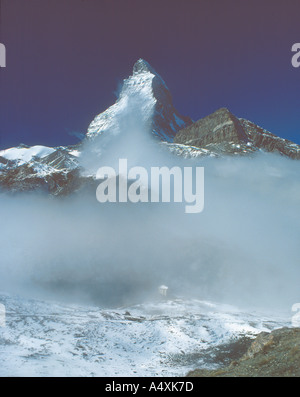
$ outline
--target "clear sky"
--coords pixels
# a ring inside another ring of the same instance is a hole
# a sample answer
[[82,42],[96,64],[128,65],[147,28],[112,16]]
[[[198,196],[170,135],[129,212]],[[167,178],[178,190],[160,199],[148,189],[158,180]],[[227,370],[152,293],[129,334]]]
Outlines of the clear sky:
[[0,149],[23,143],[27,144],[62,145],[78,142],[74,134],[85,133],[89,123],[95,116],[113,103],[122,80],[131,74],[133,65],[138,58],[145,58],[163,78],[171,91],[175,105],[180,112],[196,120],[207,115],[220,107],[228,107],[236,116],[247,118],[275,134],[294,141],[300,144],[300,69],[293,68],[291,63],[293,43],[300,42],[300,0],[293,0],[81,0],[1,0],[0,42],[5,44],[7,51],[7,67],[0,69]]

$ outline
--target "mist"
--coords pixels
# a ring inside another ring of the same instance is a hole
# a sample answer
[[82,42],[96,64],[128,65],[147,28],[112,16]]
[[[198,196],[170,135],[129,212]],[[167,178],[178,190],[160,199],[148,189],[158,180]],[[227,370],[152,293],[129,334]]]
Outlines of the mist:
[[299,300],[299,279],[300,275],[299,256],[299,201],[300,187],[298,162],[271,155],[259,155],[254,158],[209,159],[198,161],[179,161],[186,164],[197,163],[205,167],[205,210],[199,214],[185,214],[182,204],[162,203],[98,203],[94,195],[83,194],[62,198],[47,197],[41,194],[0,195],[1,232],[0,245],[0,287],[2,291],[15,292],[35,296],[90,302],[105,306],[121,305],[138,302],[155,297],[159,284],[166,284],[173,296],[215,300],[242,306],[290,309],[291,305]]
[[122,98],[126,106],[120,107],[107,131],[93,139],[85,139],[82,144],[80,161],[84,175],[95,175],[100,166],[113,166],[116,170],[119,158],[127,158],[129,166],[142,166],[148,169],[152,166],[205,167],[205,210],[198,214],[185,214],[184,203],[98,203],[95,192],[82,192],[63,198],[51,197],[42,193],[20,194],[0,194],[1,233],[0,238],[0,287],[2,291],[24,294],[28,296],[91,303],[103,306],[119,306],[156,298],[159,285],[164,284],[169,287],[170,297],[206,299],[248,307],[290,310],[291,305],[300,300],[299,282],[300,278],[299,251],[300,219],[300,163],[280,156],[262,153],[251,157],[203,158],[189,160],[173,155],[152,136],[148,121],[154,110],[153,104],[141,94]]

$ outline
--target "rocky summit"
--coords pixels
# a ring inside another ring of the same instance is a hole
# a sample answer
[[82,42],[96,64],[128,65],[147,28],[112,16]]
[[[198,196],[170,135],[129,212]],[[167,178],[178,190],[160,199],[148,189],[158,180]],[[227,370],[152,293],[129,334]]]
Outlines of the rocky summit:
[[160,76],[146,61],[139,59],[134,65],[132,75],[123,81],[123,86],[118,99],[115,103],[105,111],[96,116],[88,128],[87,137],[91,138],[100,134],[119,131],[120,125],[120,119],[122,119],[124,114],[124,110],[133,106],[142,110],[142,115],[143,123],[147,124],[153,134],[163,141],[172,142],[174,137],[179,130],[185,128],[193,123],[189,117],[183,116],[174,108],[173,103],[172,96],[164,81]]
[[[52,148],[44,146],[30,146],[23,145],[7,149],[0,150],[0,189],[7,191],[26,191],[42,189],[53,195],[66,195],[92,184],[94,186],[95,175],[91,172],[86,172],[81,159],[87,143],[90,148],[99,144],[98,138],[103,137],[101,150],[96,149],[103,154],[109,145],[122,144],[127,139],[127,135],[131,133],[132,119],[140,121],[135,126],[135,135],[131,139],[131,145],[135,145],[135,139],[146,134],[156,138],[157,144],[175,155],[186,158],[196,158],[206,156],[221,157],[219,156],[251,155],[257,152],[273,152],[292,159],[300,159],[300,146],[277,136],[249,121],[235,116],[227,108],[222,108],[194,123],[190,117],[181,115],[173,104],[172,96],[166,84],[160,75],[144,59],[140,59],[134,64],[132,75],[125,79],[119,96],[115,103],[106,110],[97,115],[89,125],[85,138],[75,146],[63,146]],[[102,164],[100,154],[99,166]]]
[[260,151],[277,153],[295,159],[300,159],[300,146],[292,142],[277,136],[249,121],[235,116],[227,108],[221,108],[215,112],[199,120],[186,128],[179,131],[175,136],[174,143],[191,147],[195,147],[201,149],[202,153],[196,151],[195,155],[207,154],[214,155],[230,155],[234,154],[245,155],[255,152]]

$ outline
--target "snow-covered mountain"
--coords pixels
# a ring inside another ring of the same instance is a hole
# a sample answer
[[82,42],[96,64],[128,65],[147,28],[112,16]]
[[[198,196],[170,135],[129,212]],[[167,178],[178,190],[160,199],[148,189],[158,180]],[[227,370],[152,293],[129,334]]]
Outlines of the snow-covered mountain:
[[76,147],[63,147],[51,148],[43,146],[37,146],[29,147],[25,145],[21,145],[18,147],[0,151],[0,186],[3,190],[14,191],[25,191],[39,189],[46,190],[55,195],[66,194],[79,188],[81,181],[78,159],[80,153]]
[[[126,79],[116,103],[100,114],[90,124],[85,138],[78,145],[54,147],[22,145],[0,151],[0,190],[13,192],[43,190],[53,195],[64,195],[91,188],[94,196],[62,200],[52,200],[36,195],[23,202],[23,197],[3,198],[2,212],[0,308],[5,308],[6,317],[0,317],[0,376],[180,376],[197,367],[214,368],[240,357],[246,343],[258,333],[290,325],[290,302],[297,302],[299,214],[298,194],[300,190],[297,162],[282,168],[265,165],[261,159],[249,161],[235,159],[231,162],[212,160],[212,168],[205,171],[209,181],[206,191],[207,210],[202,218],[180,215],[176,206],[159,206],[156,210],[117,206],[99,210],[95,198],[97,180],[84,161],[87,157],[99,167],[113,156],[118,157],[127,150],[143,159],[165,160],[174,163],[180,159],[210,156],[251,156],[257,152],[275,152],[289,158],[300,159],[300,146],[278,137],[248,121],[237,117],[224,108],[194,123],[174,109],[170,92],[162,79],[147,62],[140,60],[134,65],[132,76]],[[157,296],[157,287],[166,282],[171,292],[167,297]],[[255,311],[251,308],[257,304],[272,306],[272,313]],[[227,299],[247,307],[243,309],[223,304]],[[278,302],[283,305],[288,305],[283,315],[276,311]],[[232,163],[237,164],[237,170],[231,168]],[[96,157],[90,155],[95,147]]]
[[144,123],[148,124],[153,134],[162,140],[168,142],[172,142],[177,132],[193,123],[191,119],[183,116],[174,108],[171,94],[163,80],[146,61],[139,59],[135,64],[133,68],[133,74],[128,79],[124,80],[123,86],[118,99],[115,104],[102,113],[95,117],[88,129],[87,136],[89,139],[96,135],[108,132],[112,129],[119,130],[119,116],[123,114],[124,110],[129,104],[130,98],[135,97],[138,93],[138,100],[142,102],[142,115]]
[[[186,158],[195,158],[207,156],[250,155],[258,151],[267,152],[274,152],[295,159],[300,159],[300,146],[287,140],[278,137],[249,121],[235,116],[228,110],[223,108],[204,118],[194,122],[188,117],[183,116],[174,108],[171,94],[163,80],[146,61],[139,59],[134,65],[132,75],[124,80],[122,89],[116,102],[92,121],[82,142],[75,146],[50,148],[45,146],[37,146],[29,147],[25,145],[0,151],[0,188],[11,191],[23,191],[37,189],[43,189],[55,195],[69,194],[88,184],[93,184],[93,173],[84,172],[83,163],[80,158],[88,143],[90,148],[99,144],[99,137],[109,138],[113,137],[120,141],[125,130],[130,133],[130,116],[140,120],[141,130],[137,133],[141,135],[151,132],[153,136],[157,138],[157,144],[178,156]],[[104,151],[106,146],[115,144],[112,139],[106,139],[102,141]],[[130,145],[135,145],[133,137]]]
[[148,128],[159,141],[171,142],[178,131],[192,124],[192,119],[183,116],[173,107],[171,94],[163,80],[146,61],[140,59],[134,64],[132,76],[124,80],[123,87],[115,104],[97,116],[89,126],[85,139],[76,146],[51,148],[42,146],[29,147],[25,145],[0,151],[0,188],[12,191],[23,191],[35,189],[44,189],[55,195],[67,194],[78,189],[84,184],[93,182],[82,169],[79,159],[87,141],[93,145],[93,140],[102,135],[117,135],[121,128],[123,117],[129,107],[133,107],[132,113],[136,113],[134,107],[138,102],[139,115],[142,119],[142,123]]

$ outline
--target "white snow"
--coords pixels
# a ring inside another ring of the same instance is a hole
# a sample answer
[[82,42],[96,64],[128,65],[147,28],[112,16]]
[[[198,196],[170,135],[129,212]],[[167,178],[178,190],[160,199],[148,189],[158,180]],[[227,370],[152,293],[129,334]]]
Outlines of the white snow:
[[203,301],[178,299],[138,305],[116,309],[106,309],[97,307],[60,304],[58,303],[23,299],[2,294],[0,301],[6,308],[6,327],[0,328],[0,376],[183,376],[190,370],[199,366],[201,362],[190,358],[207,348],[228,342],[242,335],[253,337],[259,332],[266,331],[286,325],[285,319],[259,313],[247,313],[230,306]]
[[36,146],[31,147],[27,148],[12,148],[1,151],[0,152],[0,156],[8,160],[12,160],[14,161],[18,160],[23,163],[25,163],[29,162],[35,157],[41,158],[45,157],[49,155],[55,151],[55,149],[49,147],[36,145],[38,146]]
[[171,152],[184,158],[196,158],[198,157],[210,155],[214,156],[216,155],[210,152],[210,151],[206,149],[188,145],[181,144],[177,144],[166,142],[160,142],[161,146],[164,147],[168,148]]
[[[131,76],[124,80],[121,92],[116,102],[106,110],[95,117],[88,128],[87,137],[91,138],[108,131],[111,134],[120,134],[120,122],[122,123],[124,115],[128,114],[129,111],[132,114],[136,113],[134,107],[138,108],[137,111],[138,115],[142,115],[142,120],[145,125],[149,125],[152,120],[153,124],[153,134],[158,136],[164,140],[170,142],[174,139],[155,121],[154,114],[159,119],[164,119],[164,109],[157,110],[155,107],[158,101],[154,94],[152,84],[155,77],[160,80],[160,84],[165,90],[169,90],[162,78],[143,60],[138,61],[149,66],[136,72]],[[176,125],[175,126],[172,120],[168,120],[169,127],[173,130],[173,135],[181,128],[185,126],[186,122],[177,115],[174,110],[172,115]]]
[[77,150],[71,150],[73,151],[69,151],[69,154],[75,157],[80,157],[81,156],[81,152]]
[[213,129],[213,133],[218,130],[224,127],[225,126],[234,124],[233,123],[233,121],[229,120],[231,121],[227,121],[223,123],[218,125]]
[[94,118],[88,129],[87,136],[92,137],[105,131],[112,129],[114,133],[119,133],[119,123],[122,116],[130,106],[130,98],[135,98],[140,100],[140,105],[142,102],[142,112],[144,121],[147,121],[152,115],[156,100],[153,95],[152,88],[152,81],[155,75],[147,71],[140,73],[136,73],[124,81],[122,90],[118,99],[115,104],[114,104],[105,111]]

